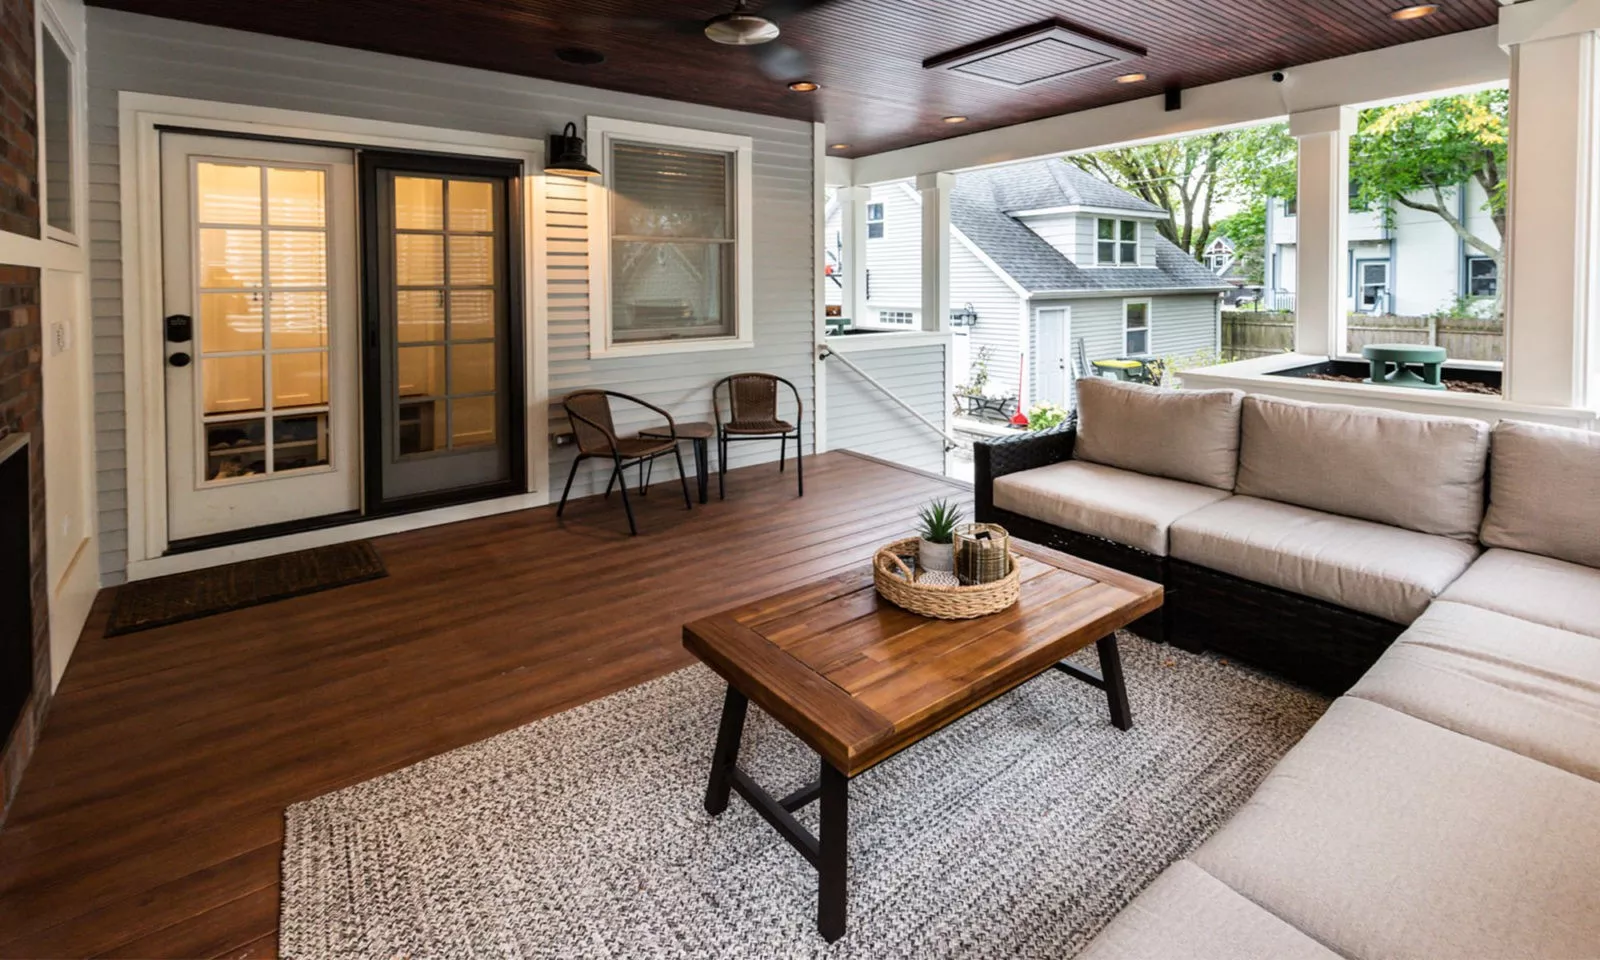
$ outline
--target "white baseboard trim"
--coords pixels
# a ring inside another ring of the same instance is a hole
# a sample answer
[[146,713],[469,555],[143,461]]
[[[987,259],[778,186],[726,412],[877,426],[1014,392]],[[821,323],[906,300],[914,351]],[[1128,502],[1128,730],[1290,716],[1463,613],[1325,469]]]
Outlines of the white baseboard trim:
[[364,520],[342,525],[261,540],[130,562],[126,573],[130,582],[337,543],[386,535],[544,506],[548,501],[544,493],[529,493],[401,515]]

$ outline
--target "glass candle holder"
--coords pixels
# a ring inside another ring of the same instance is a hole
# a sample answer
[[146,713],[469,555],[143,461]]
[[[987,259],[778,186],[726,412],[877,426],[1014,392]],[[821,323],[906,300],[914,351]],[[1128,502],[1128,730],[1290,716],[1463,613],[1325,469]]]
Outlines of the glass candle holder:
[[1001,526],[984,523],[969,523],[957,527],[954,533],[954,552],[957,577],[962,585],[973,585],[991,583],[1005,578],[1010,572],[1009,535]]

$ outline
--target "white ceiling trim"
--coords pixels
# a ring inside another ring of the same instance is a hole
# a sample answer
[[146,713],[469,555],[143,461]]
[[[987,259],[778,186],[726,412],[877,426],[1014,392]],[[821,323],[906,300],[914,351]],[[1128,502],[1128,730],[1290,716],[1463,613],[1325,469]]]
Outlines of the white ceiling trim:
[[1278,83],[1265,74],[1185,90],[1182,110],[1167,112],[1162,95],[1054,117],[854,159],[852,172],[856,183],[871,183],[913,177],[922,173],[971,169],[1110,146],[1151,141],[1207,130],[1248,125],[1323,108],[1394,100],[1506,81],[1509,77],[1509,58],[1499,45],[1498,28],[1488,27],[1286,69],[1284,82]]

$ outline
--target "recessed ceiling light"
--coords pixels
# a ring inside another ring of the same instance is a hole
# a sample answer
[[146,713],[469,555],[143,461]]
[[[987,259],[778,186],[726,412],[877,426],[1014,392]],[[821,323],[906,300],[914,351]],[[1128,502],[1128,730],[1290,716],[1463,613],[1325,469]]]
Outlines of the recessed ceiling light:
[[820,89],[820,84],[807,80],[799,80],[788,83],[788,87],[791,91],[800,92],[812,92]]
[[1390,14],[1391,19],[1398,21],[1404,21],[1418,19],[1432,15],[1438,11],[1438,6],[1434,4],[1423,4],[1406,7],[1395,11]]
[[1131,73],[1118,76],[1114,81],[1120,84],[1130,84],[1142,82],[1147,79],[1147,75],[1143,73]]
[[966,116],[956,115],[942,117],[943,122],[949,124],[957,124],[966,122],[968,118]]
[[844,150],[849,149],[850,145],[847,143],[835,143],[831,145],[831,149],[838,150]]

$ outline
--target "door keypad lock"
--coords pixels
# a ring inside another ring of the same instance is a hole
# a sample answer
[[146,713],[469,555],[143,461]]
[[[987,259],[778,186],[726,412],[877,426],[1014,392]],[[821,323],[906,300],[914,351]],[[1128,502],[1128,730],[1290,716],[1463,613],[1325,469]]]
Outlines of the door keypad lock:
[[169,357],[169,363],[175,367],[183,367],[188,366],[191,362],[191,355],[185,352],[176,352]]
[[175,314],[165,317],[165,337],[168,342],[179,343],[189,342],[193,337],[193,321],[189,315]]

